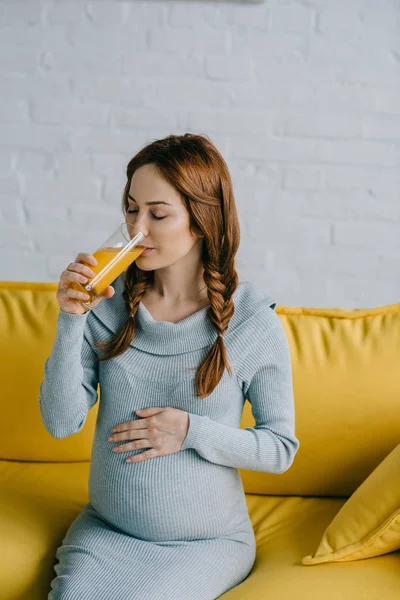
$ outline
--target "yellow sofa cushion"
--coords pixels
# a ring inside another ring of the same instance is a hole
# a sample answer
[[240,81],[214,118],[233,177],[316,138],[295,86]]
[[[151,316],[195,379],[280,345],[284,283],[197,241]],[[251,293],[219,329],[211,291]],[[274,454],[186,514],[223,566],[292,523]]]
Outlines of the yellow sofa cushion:
[[[400,551],[364,561],[321,565],[319,569],[307,569],[301,563],[301,557],[315,547],[324,529],[341,508],[346,500],[342,498],[313,498],[274,496],[246,495],[247,504],[257,543],[256,561],[250,575],[238,586],[222,596],[228,600],[255,600],[295,598],[301,600],[359,600],[381,598],[385,600],[398,600],[400,586]],[[61,463],[0,461],[0,551],[2,572],[0,586],[2,599],[43,600],[49,594],[51,581],[55,577],[56,551],[61,544],[66,531],[88,500],[88,486],[89,462]]]
[[380,555],[400,549],[400,443],[394,449],[362,484],[346,502],[325,531],[315,554],[303,557],[302,561],[303,565],[314,565],[330,562],[352,561]]

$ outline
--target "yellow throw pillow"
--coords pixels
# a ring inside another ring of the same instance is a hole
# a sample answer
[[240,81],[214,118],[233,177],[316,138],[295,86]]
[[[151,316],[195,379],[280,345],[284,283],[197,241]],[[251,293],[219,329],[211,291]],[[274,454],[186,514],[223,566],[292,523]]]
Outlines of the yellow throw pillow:
[[329,562],[338,562],[359,560],[388,553],[400,549],[400,443],[392,451],[376,468],[359,487],[346,502],[325,531],[314,556],[309,555],[302,558],[302,565],[314,565]]

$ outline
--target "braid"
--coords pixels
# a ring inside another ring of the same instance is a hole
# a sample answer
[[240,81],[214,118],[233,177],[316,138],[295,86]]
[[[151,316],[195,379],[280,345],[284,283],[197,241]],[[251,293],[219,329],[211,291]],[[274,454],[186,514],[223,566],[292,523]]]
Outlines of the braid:
[[196,386],[200,397],[202,398],[210,394],[222,377],[225,367],[231,376],[232,372],[228,359],[224,340],[224,336],[227,332],[229,323],[234,313],[234,303],[232,299],[232,295],[238,284],[238,277],[235,270],[232,278],[228,285],[224,283],[224,277],[220,272],[207,258],[204,262],[204,269],[203,278],[207,285],[210,302],[210,306],[208,312],[208,316],[217,333],[217,337],[209,352],[198,369],[196,375]]
[[148,286],[151,282],[151,277],[152,273],[140,270],[135,267],[135,276],[134,278],[130,276],[130,268],[127,269],[124,280],[125,284],[122,295],[125,300],[130,320],[134,319],[140,303],[141,299],[145,294]]
[[95,341],[96,346],[106,352],[105,355],[98,361],[105,360],[111,356],[116,356],[124,351],[129,345],[133,339],[136,328],[135,316],[140,302],[146,291],[147,287],[151,284],[153,277],[153,272],[148,272],[138,269],[134,262],[126,270],[124,278],[124,290],[122,294],[126,304],[129,316],[127,320],[122,327],[114,339],[109,342],[103,342]]

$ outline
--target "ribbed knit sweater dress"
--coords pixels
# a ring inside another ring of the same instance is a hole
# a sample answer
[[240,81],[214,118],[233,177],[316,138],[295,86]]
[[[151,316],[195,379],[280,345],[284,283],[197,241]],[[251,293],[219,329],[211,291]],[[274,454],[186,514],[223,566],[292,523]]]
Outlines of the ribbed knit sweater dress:
[[[120,356],[99,363],[94,359],[97,351],[94,340],[109,341],[129,315],[122,296],[124,282],[122,273],[114,282],[115,294],[84,315],[71,315],[60,310],[53,349],[45,364],[39,399],[41,415],[47,431],[56,438],[65,438],[82,430],[89,409],[96,404],[98,382],[101,394],[91,458],[89,481],[89,501],[70,526],[56,554],[55,576],[48,597],[52,600],[214,600],[244,580],[252,570],[256,551],[255,539],[238,468],[280,474],[290,467],[299,446],[294,430],[295,419],[290,350],[282,324],[274,310],[276,303],[251,282],[241,280],[233,296],[235,310],[224,338],[232,374],[226,370],[216,388],[204,399],[196,398],[195,378],[196,370],[218,335],[208,320],[208,306],[176,323],[155,320],[141,302],[136,316],[137,330],[128,350]],[[141,449],[120,453],[111,452],[116,443],[108,442],[112,427],[125,421],[137,419],[136,410],[157,406],[177,408],[189,412],[189,429],[180,452],[127,464],[126,457],[145,451]],[[239,429],[245,398],[251,402],[256,427]]]

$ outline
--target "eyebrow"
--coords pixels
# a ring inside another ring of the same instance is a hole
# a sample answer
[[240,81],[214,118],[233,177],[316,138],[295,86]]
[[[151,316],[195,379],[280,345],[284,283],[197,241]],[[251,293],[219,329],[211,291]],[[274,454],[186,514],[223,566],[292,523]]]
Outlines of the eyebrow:
[[[170,206],[172,205],[164,201],[151,201],[144,204],[148,205],[152,205],[163,204]],[[137,201],[129,194],[128,193],[128,197],[132,200],[137,203]]]

